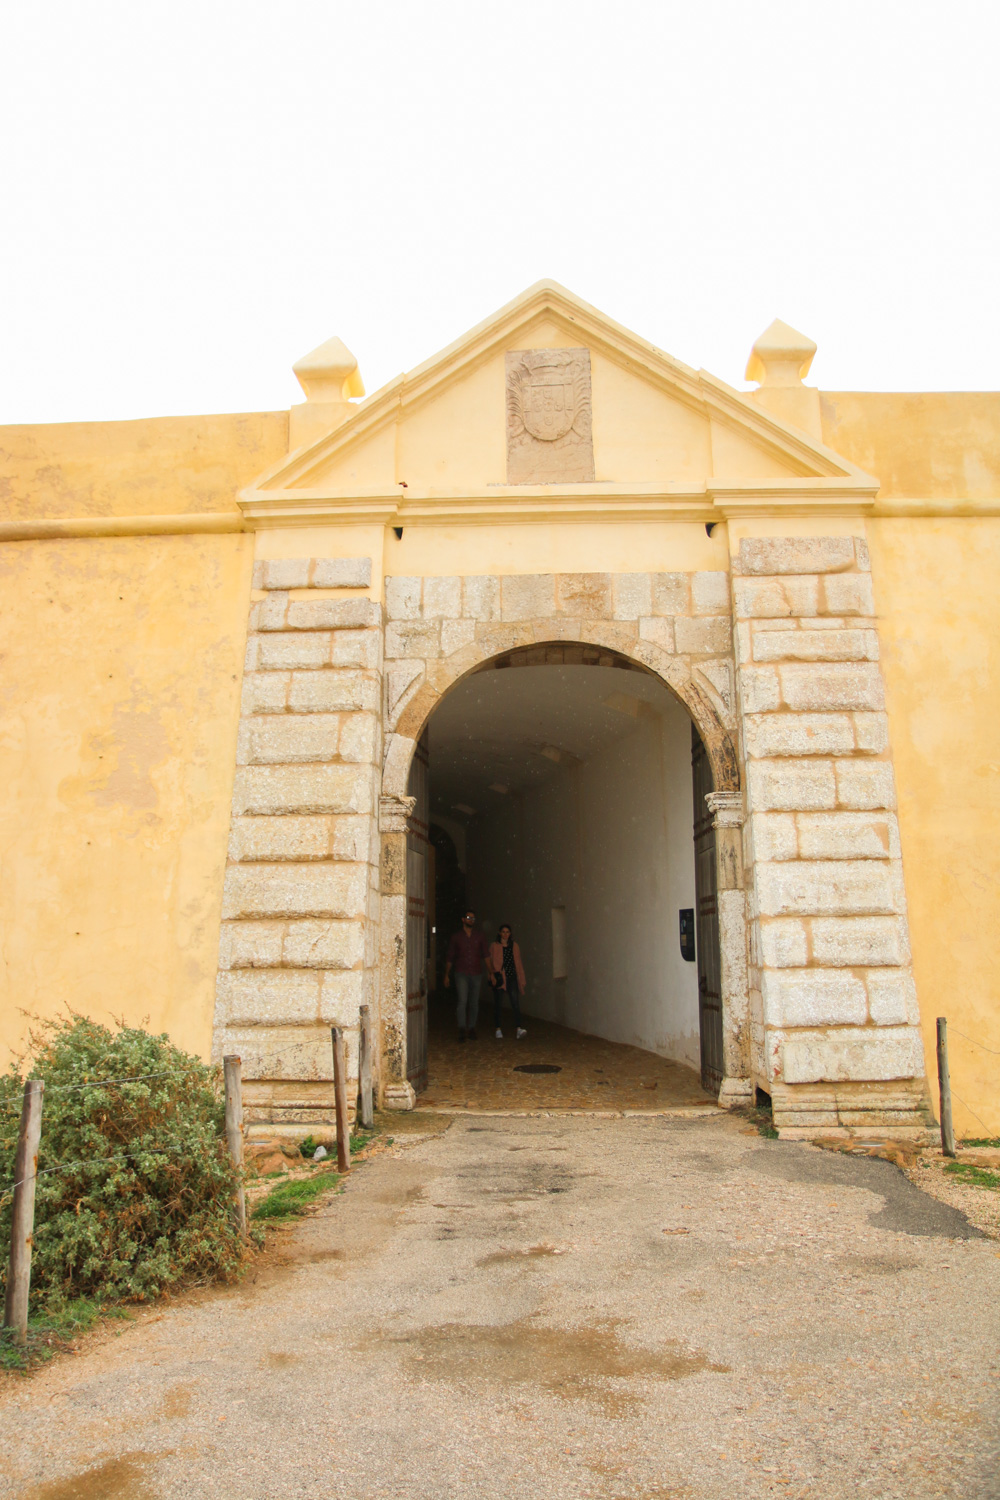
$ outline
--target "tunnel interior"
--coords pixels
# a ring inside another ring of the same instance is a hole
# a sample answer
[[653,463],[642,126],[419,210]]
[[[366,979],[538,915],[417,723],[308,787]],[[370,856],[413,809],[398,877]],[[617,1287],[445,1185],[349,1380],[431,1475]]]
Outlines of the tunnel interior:
[[[713,891],[702,889],[709,860],[698,859],[694,834],[707,822],[695,801],[711,784],[702,747],[686,709],[659,679],[623,657],[555,645],[513,654],[469,675],[445,696],[425,726],[411,772],[409,792],[417,798],[408,841],[407,974],[410,1074],[419,1091],[433,1070],[435,1038],[454,1026],[454,992],[442,984],[449,939],[470,906],[488,940],[506,922],[520,947],[527,982],[522,1005],[528,1031],[533,1019],[655,1054],[705,1075],[705,992],[717,988],[718,962]],[[492,994],[483,986],[481,1032],[492,1036]]]

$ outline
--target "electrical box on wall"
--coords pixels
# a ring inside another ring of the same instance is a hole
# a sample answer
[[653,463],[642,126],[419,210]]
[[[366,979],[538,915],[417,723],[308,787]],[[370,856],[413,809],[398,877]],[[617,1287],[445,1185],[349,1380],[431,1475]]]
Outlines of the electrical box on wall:
[[694,912],[693,908],[679,909],[679,925],[680,947],[682,958],[687,961],[694,962],[696,957]]

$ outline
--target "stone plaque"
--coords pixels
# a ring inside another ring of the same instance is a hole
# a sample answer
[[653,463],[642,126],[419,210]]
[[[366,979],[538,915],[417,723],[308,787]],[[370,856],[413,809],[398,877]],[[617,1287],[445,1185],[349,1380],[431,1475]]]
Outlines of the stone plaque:
[[595,480],[592,436],[591,374],[589,349],[582,348],[507,351],[506,358],[507,473],[508,484],[579,483]]

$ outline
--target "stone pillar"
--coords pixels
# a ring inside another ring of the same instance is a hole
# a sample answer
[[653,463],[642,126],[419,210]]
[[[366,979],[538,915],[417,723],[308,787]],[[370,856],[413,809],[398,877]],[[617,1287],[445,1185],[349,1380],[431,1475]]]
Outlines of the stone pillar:
[[368,598],[310,597],[313,591],[369,586],[372,565],[368,559],[303,559],[258,562],[254,573],[255,599],[251,606],[219,956],[213,1053],[239,1052],[243,1060],[244,1099],[249,1119],[292,1128],[331,1123],[333,1116],[331,1025],[340,1025],[347,1032],[349,1077],[356,1077],[359,1007],[367,1002],[377,1022],[378,842],[376,808],[382,733],[382,607]]
[[716,850],[717,899],[723,1016],[723,1057],[724,1075],[719,1094],[719,1103],[729,1108],[748,1102],[754,1092],[750,1065],[746,909],[743,874],[742,830],[744,822],[743,798],[740,792],[722,792],[707,793],[705,801],[713,816]]
[[406,1076],[407,1006],[406,958],[407,822],[417,800],[411,796],[384,793],[379,800],[379,823],[381,838],[380,884],[381,916],[380,949],[380,1048],[383,1068],[382,1103],[386,1109],[408,1110],[415,1106],[415,1093]]
[[761,1086],[771,1093],[776,1124],[784,1135],[848,1134],[851,1130],[923,1128],[925,1096],[923,1055],[910,959],[894,790],[867,545],[860,537],[743,538],[734,565],[733,583],[741,741],[747,772],[748,817],[744,843],[750,924],[751,1068]]

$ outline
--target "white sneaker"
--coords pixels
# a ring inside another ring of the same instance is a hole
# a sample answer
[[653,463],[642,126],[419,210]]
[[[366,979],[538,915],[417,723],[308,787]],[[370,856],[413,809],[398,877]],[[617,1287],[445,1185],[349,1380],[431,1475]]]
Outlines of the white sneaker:
[[527,1033],[525,1028],[517,1028],[516,1034],[516,1038],[519,1039],[523,1038]]
[[497,1028],[495,1034],[496,1039],[502,1039],[503,1035],[501,1028]]

